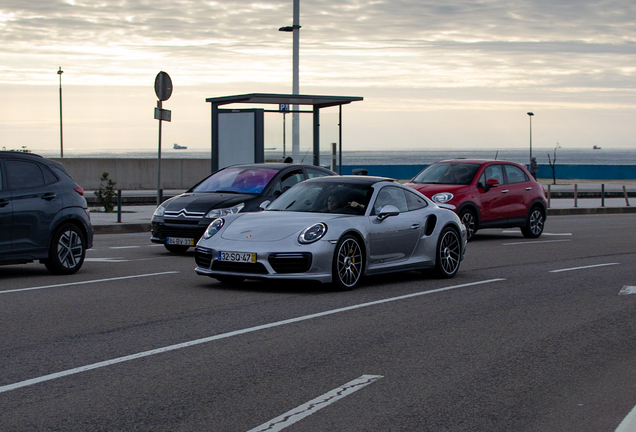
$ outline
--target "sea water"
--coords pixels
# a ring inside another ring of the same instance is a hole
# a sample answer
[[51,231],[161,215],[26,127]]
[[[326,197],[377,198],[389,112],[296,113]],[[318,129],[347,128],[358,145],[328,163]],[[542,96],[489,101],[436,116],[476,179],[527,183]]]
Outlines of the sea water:
[[[373,151],[342,150],[342,164],[362,166],[369,165],[422,165],[445,159],[465,158],[476,159],[490,159],[507,160],[525,164],[529,163],[530,156],[529,149],[430,149]],[[556,160],[557,165],[569,164],[578,165],[636,165],[636,149],[606,149],[558,148],[555,153],[554,148],[534,148],[532,155],[537,158],[538,164],[547,164]],[[64,155],[68,158],[130,158],[155,159],[159,156],[157,151],[145,150],[120,150],[116,151],[64,149]],[[161,157],[169,159],[179,158],[210,159],[210,151],[202,148],[193,148],[185,150],[179,150],[167,149],[162,151]],[[283,157],[282,151],[265,150],[265,158],[269,161],[282,161]],[[312,154],[308,150],[293,161],[297,163],[312,163]],[[331,154],[320,151],[320,161],[322,165],[328,165],[331,160]],[[59,157],[59,151],[33,151],[45,157]]]

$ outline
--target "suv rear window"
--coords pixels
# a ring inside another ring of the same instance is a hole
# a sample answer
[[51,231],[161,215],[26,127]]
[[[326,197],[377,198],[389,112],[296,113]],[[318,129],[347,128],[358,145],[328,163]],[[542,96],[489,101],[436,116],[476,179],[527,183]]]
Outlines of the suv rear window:
[[37,163],[25,161],[11,160],[10,159],[5,161],[5,165],[7,173],[7,180],[9,189],[15,190],[20,189],[26,189],[42,187],[45,185],[45,180],[42,171]]

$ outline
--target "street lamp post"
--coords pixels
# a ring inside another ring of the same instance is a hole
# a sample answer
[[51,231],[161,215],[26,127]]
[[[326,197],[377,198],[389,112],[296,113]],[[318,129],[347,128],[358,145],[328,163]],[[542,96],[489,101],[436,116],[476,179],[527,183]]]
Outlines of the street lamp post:
[[[299,31],[301,27],[299,24],[299,0],[293,0],[293,26],[288,26],[280,27],[278,31],[293,32],[293,71],[292,94],[295,95],[299,95]],[[296,158],[300,155],[299,134],[299,122],[298,105],[293,105],[292,110],[292,157]]]
[[532,112],[528,112],[527,115],[529,116],[530,122],[530,148],[530,163],[532,163],[532,118],[534,115],[534,113]]
[[61,156],[59,157],[63,158],[63,135],[62,114],[62,79],[61,81],[63,71],[61,69],[61,65],[58,70],[57,73],[59,76],[59,104],[60,110],[59,108],[60,114],[60,150]]

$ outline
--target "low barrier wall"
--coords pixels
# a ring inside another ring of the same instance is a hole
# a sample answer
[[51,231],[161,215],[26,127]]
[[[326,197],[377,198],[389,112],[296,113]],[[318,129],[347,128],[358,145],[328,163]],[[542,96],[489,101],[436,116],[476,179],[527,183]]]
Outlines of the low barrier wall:
[[[94,190],[99,188],[101,174],[107,171],[110,179],[116,182],[115,189],[126,190],[157,190],[157,159],[97,158],[54,158],[62,163],[73,179],[85,189]],[[187,189],[210,174],[210,159],[162,159],[161,168],[161,189]],[[636,165],[570,165],[556,165],[556,179],[623,180],[636,180]],[[412,178],[428,165],[342,165],[342,174],[352,174],[354,169],[367,169],[369,175],[388,177],[403,180]],[[549,165],[539,165],[538,178],[552,178],[552,170]]]

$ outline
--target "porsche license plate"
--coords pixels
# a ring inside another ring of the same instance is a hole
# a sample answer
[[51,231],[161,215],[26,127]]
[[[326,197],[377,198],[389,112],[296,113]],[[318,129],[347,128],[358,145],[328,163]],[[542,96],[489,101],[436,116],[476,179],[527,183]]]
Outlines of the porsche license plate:
[[194,246],[195,244],[194,239],[192,238],[184,238],[172,237],[168,237],[167,240],[167,244],[170,245],[179,245]]
[[252,263],[256,263],[256,253],[234,252],[228,252],[218,251],[218,260],[221,261],[231,262]]

